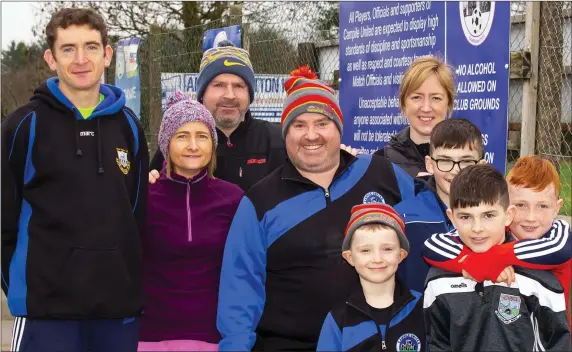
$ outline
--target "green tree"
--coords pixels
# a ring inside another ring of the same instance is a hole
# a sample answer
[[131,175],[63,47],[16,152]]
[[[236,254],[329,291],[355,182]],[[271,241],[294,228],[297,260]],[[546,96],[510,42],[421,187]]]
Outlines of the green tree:
[[12,41],[6,50],[2,50],[1,83],[1,114],[2,120],[11,111],[28,102],[35,88],[52,74],[43,58],[43,54],[47,46],[45,43],[41,42],[28,45],[23,42],[16,43]]
[[254,30],[249,31],[248,36],[250,57],[253,65],[254,71],[261,74],[287,74],[298,65],[297,58],[297,49],[283,34],[283,32],[277,29],[265,26]]
[[319,34],[319,38],[327,40],[334,39],[339,39],[339,2],[331,2],[320,14],[316,22],[315,27]]

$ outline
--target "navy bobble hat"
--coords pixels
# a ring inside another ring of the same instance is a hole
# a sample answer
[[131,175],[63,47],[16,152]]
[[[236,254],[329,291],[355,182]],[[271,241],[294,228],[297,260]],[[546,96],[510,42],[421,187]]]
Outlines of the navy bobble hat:
[[247,51],[241,48],[236,47],[229,40],[224,40],[219,43],[217,47],[211,48],[204,52],[200,66],[199,75],[197,81],[197,100],[201,102],[207,86],[214,78],[220,74],[227,73],[234,74],[242,78],[249,88],[250,104],[254,99],[254,92],[255,78],[253,68]]

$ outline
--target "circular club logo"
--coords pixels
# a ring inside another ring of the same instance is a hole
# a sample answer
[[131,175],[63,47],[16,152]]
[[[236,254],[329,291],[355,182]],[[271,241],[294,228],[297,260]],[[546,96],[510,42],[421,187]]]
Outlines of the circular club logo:
[[408,333],[399,337],[396,346],[396,351],[401,352],[417,352],[421,351],[421,342],[419,338],[414,334]]
[[224,40],[228,40],[227,35],[227,33],[223,30],[216,35],[213,43],[213,47],[218,47],[219,43]]
[[462,27],[465,36],[470,43],[475,46],[478,46],[486,40],[492,26],[495,8],[495,2],[487,1],[467,1],[459,3],[460,17]]
[[371,191],[373,192],[369,192],[364,196],[363,201],[364,204],[381,203],[385,203],[385,201],[382,195],[377,192]]

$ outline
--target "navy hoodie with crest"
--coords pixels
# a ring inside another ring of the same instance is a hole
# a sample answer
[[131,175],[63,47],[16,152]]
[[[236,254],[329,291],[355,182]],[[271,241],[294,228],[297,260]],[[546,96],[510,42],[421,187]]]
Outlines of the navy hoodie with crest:
[[12,315],[33,318],[68,319],[108,319],[130,317],[141,313],[143,305],[140,271],[141,248],[140,237],[145,225],[148,175],[148,148],[143,130],[135,114],[125,106],[125,96],[122,90],[110,85],[100,85],[100,92],[105,98],[87,119],[83,118],[78,110],[58,88],[58,78],[51,78],[37,88],[29,103],[9,114],[2,124],[2,287],[8,298],[8,304]]

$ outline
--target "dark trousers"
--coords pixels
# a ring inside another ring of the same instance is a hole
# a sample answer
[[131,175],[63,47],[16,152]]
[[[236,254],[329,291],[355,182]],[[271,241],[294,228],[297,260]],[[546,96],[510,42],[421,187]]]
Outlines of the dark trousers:
[[30,352],[97,352],[101,351],[110,352],[136,352],[138,344],[139,322],[139,317],[108,320],[104,319],[98,320],[56,320],[30,319],[23,317],[15,317],[12,339],[11,351]]

